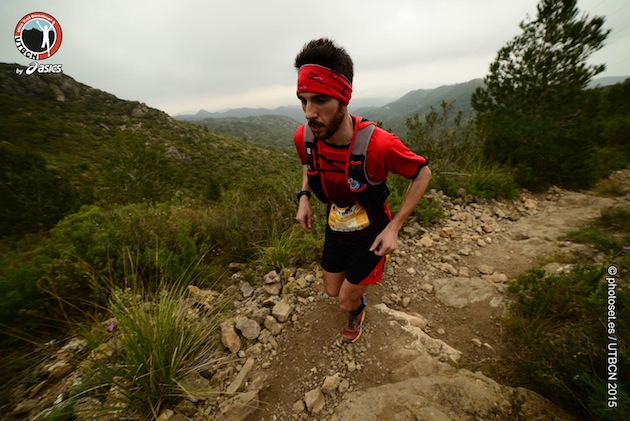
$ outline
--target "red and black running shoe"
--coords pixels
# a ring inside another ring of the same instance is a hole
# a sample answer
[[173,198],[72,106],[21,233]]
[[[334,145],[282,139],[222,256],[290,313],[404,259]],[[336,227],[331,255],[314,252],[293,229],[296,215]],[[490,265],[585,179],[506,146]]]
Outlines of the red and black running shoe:
[[343,328],[342,333],[342,340],[346,343],[353,343],[357,341],[360,337],[362,333],[362,324],[365,318],[365,307],[367,303],[365,296],[361,296],[361,305],[354,311],[349,313],[347,326]]

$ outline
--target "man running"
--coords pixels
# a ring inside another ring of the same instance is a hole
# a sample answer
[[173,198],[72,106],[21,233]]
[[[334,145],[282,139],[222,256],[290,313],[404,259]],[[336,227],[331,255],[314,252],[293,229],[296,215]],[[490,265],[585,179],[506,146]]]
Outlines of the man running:
[[[427,159],[412,152],[396,136],[357,116],[350,115],[348,105],[352,95],[353,63],[347,52],[329,39],[318,39],[306,43],[295,59],[294,65],[298,72],[297,97],[301,102],[307,123],[299,127],[294,136],[294,142],[303,166],[302,188],[297,197],[299,202],[296,219],[305,231],[311,232],[313,216],[310,200],[312,192],[327,205],[328,214],[322,262],[324,289],[329,296],[337,297],[341,310],[348,313],[348,321],[342,332],[343,342],[355,342],[361,336],[366,304],[365,293],[369,285],[380,281],[387,254],[397,249],[398,234],[405,220],[415,208],[428,186],[431,176]],[[389,172],[406,177],[410,183],[399,209],[393,219],[385,200],[389,192],[385,182]]]

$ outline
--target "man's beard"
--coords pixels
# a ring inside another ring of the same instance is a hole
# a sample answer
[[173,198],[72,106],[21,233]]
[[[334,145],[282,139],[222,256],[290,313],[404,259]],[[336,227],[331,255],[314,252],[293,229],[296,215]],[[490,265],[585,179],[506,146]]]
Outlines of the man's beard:
[[327,139],[333,136],[334,134],[339,128],[343,122],[345,116],[345,112],[343,107],[341,103],[339,103],[338,111],[333,117],[329,124],[325,126],[326,129],[321,139]]

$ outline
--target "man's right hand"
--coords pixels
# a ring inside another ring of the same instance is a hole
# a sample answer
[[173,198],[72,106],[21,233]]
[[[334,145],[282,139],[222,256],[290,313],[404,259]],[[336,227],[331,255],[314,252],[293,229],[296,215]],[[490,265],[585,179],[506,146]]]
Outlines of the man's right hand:
[[300,197],[296,219],[300,224],[302,226],[303,230],[310,233],[312,229],[313,219],[313,215],[312,210],[309,199],[307,196],[304,195]]

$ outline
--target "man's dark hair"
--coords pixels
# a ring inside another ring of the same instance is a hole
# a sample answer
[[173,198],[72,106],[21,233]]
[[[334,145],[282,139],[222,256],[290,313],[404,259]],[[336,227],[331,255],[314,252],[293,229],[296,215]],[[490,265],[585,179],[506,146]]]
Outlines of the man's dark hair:
[[347,78],[352,84],[354,71],[353,66],[353,62],[351,58],[344,48],[336,45],[332,40],[325,38],[320,38],[306,43],[296,57],[294,63],[296,70],[306,64],[315,64],[327,67],[341,74]]

